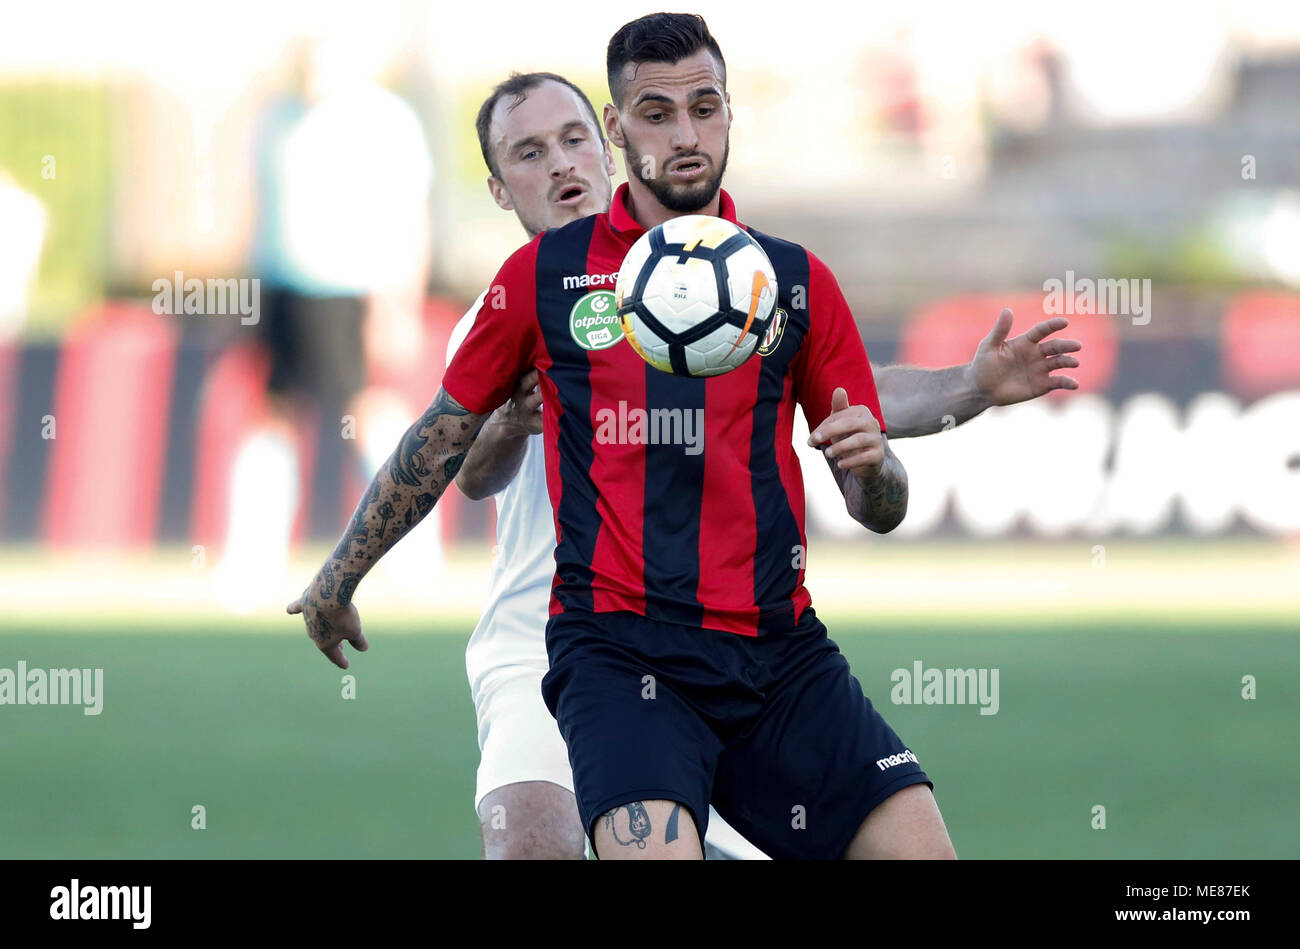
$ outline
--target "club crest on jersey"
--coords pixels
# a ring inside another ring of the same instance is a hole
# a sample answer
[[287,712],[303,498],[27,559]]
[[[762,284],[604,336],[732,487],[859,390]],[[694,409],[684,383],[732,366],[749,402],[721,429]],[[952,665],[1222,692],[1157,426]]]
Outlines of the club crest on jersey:
[[588,350],[599,350],[608,348],[621,340],[624,334],[617,313],[614,292],[607,290],[598,290],[585,295],[576,302],[570,313],[570,331],[575,342],[582,348]]
[[787,320],[787,312],[781,308],[777,308],[771,319],[769,327],[757,351],[760,356],[766,356],[772,353],[779,345]]

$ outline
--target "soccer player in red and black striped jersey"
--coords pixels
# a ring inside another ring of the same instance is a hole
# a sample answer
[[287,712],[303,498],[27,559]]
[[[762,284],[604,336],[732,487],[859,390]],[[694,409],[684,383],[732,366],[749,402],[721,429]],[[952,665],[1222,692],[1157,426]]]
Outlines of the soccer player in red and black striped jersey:
[[[803,406],[855,519],[876,532],[892,530],[906,513],[907,476],[888,445],[867,355],[834,276],[804,248],[749,229],[775,266],[785,322],[761,354],[727,375],[702,380],[668,375],[648,366],[627,344],[579,332],[595,288],[610,287],[628,248],[648,228],[680,213],[706,213],[736,221],[735,205],[719,185],[726,165],[730,112],[722,53],[698,16],[655,14],[624,26],[609,43],[608,64],[613,106],[606,106],[605,131],[624,150],[629,176],[608,211],[542,234],[506,261],[445,378],[443,388],[363,499],[341,543],[301,598],[309,630],[327,656],[344,665],[341,642],[367,648],[351,598],[357,582],[391,544],[429,511],[454,477],[480,426],[531,368],[541,374],[548,485],[556,515],[556,571],[547,641],[551,668],[542,690],[569,747],[580,814],[600,857],[698,857],[709,800],[740,831],[774,857],[953,856],[927,777],[913,754],[875,711],[812,609],[804,583],[803,487],[791,439],[795,401]],[[603,418],[661,409],[703,419],[703,451],[600,432]]]

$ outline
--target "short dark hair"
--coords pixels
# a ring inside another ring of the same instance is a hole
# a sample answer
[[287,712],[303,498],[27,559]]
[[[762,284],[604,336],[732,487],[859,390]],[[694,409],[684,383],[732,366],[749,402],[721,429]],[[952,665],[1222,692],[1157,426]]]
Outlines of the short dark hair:
[[499,100],[507,96],[513,98],[511,110],[527,97],[527,92],[547,81],[556,82],[572,90],[585,105],[591,117],[600,141],[604,142],[603,129],[593,104],[583,91],[571,81],[560,75],[548,72],[514,73],[497,85],[481,106],[476,117],[476,128],[483,157],[492,175],[499,178],[499,171],[492,153],[489,132],[492,114]]
[[623,69],[628,63],[659,62],[672,64],[690,56],[702,49],[708,50],[717,61],[725,84],[726,68],[724,59],[717,41],[711,34],[703,17],[693,14],[654,13],[641,17],[622,26],[610,40],[607,49],[607,74],[612,100],[621,108],[624,82],[622,76]]

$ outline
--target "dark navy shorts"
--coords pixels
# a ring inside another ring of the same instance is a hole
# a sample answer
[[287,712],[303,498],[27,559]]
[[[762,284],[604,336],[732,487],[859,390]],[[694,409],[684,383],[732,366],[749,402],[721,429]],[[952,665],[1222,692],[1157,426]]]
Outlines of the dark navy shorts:
[[546,635],[550,666],[541,690],[567,744],[581,820],[594,841],[594,822],[613,808],[640,800],[670,800],[690,808],[702,840],[711,804],[735,829],[776,859],[833,859],[841,857],[870,811],[909,784],[932,784],[907,747],[873,707],[824,626],[808,608],[794,630],[753,638],[654,620],[629,612],[559,614],[549,620]]

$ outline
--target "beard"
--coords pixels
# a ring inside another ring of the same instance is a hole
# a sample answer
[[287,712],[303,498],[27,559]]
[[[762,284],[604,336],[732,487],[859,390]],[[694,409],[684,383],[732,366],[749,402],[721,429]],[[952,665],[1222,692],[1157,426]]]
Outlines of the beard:
[[[729,135],[725,142],[720,164],[709,163],[714,170],[703,180],[689,184],[672,182],[664,175],[649,177],[638,176],[642,182],[664,208],[676,213],[693,213],[699,211],[711,202],[718,193],[727,164],[729,153]],[[629,141],[625,148],[628,166],[633,169],[645,167],[641,155]],[[681,156],[674,156],[674,160]]]

